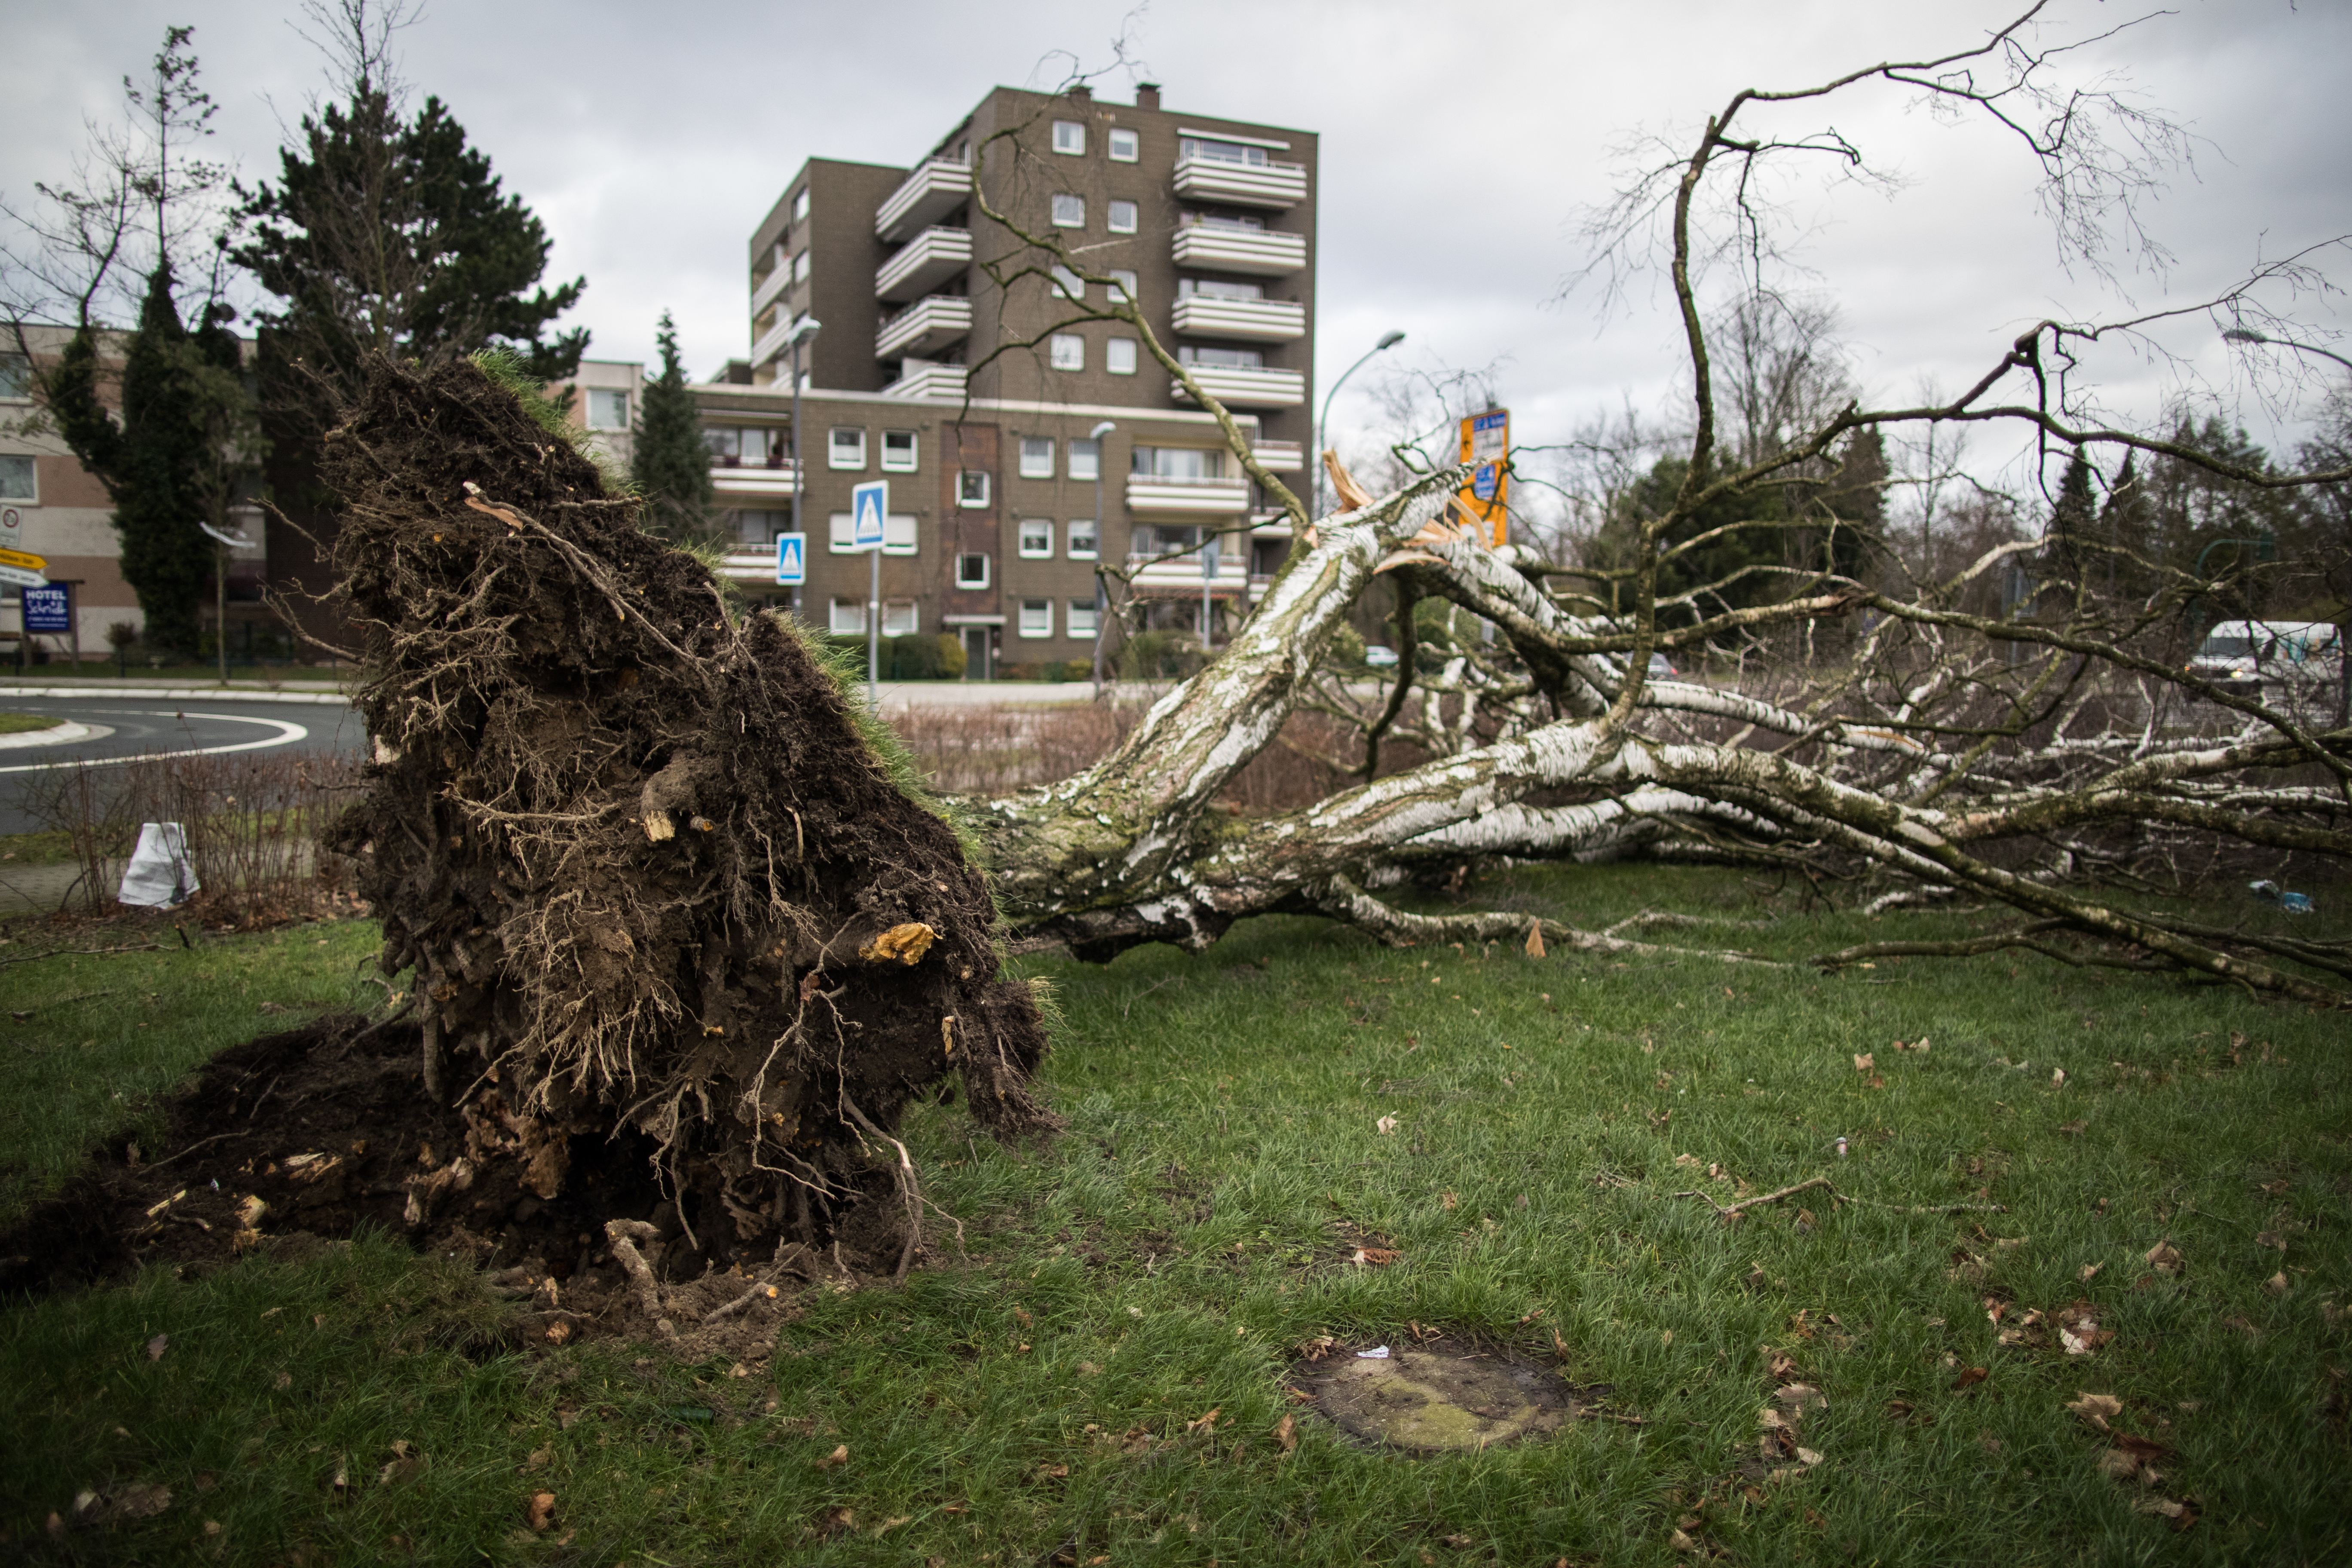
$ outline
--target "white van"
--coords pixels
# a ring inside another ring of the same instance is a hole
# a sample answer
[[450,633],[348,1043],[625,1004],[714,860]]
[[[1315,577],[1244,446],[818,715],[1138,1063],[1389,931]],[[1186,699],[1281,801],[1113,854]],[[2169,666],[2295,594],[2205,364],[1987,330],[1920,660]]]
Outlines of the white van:
[[2216,623],[2185,670],[2213,682],[2236,695],[2259,698],[2265,681],[2292,691],[2331,686],[2342,678],[2341,630],[2332,623],[2234,620]]

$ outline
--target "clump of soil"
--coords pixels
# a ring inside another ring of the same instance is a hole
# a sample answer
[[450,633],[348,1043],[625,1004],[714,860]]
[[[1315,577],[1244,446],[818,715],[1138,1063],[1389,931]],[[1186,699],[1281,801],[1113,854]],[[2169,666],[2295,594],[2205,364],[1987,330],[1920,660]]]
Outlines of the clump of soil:
[[1435,1336],[1389,1348],[1386,1355],[1368,1356],[1351,1349],[1317,1347],[1322,1353],[1293,1369],[1291,1380],[1315,1400],[1312,1408],[1362,1441],[1415,1453],[1480,1450],[1551,1433],[1579,1414],[1575,1391],[1559,1374],[1501,1351]]
[[[420,1249],[474,1260],[518,1303],[520,1331],[555,1342],[611,1335],[672,1338],[685,1353],[762,1356],[803,1280],[842,1284],[890,1270],[899,1256],[896,1238],[884,1233],[859,1247],[860,1227],[820,1255],[793,1247],[738,1274],[726,1258],[695,1249],[647,1160],[644,1134],[573,1138],[563,1190],[549,1200],[526,1188],[516,1162],[492,1162],[416,1225],[406,1223],[416,1177],[449,1170],[485,1115],[478,1106],[440,1107],[421,1093],[420,1029],[407,1020],[370,1030],[357,1016],[339,1016],[238,1046],[218,1056],[172,1105],[163,1148],[116,1145],[0,1241],[0,1291],[36,1291],[123,1279],[148,1264],[175,1267],[190,1278],[254,1252],[298,1258],[366,1224],[408,1236]],[[661,1309],[677,1331],[665,1336],[619,1261],[605,1226],[618,1220],[659,1278]],[[893,1212],[888,1178],[867,1177],[875,1214]],[[703,1317],[750,1294],[753,1298],[709,1326]],[[751,1289],[762,1277],[781,1287],[773,1296]]]
[[[987,882],[948,821],[905,788],[795,626],[764,611],[739,622],[704,564],[637,529],[635,500],[606,493],[594,466],[470,363],[428,371],[380,362],[355,409],[326,440],[323,475],[344,502],[334,556],[351,617],[366,636],[357,701],[375,746],[363,796],[330,835],[384,927],[383,973],[415,967],[423,1099],[457,1103],[466,1128],[431,1169],[406,1173],[400,1221],[414,1230],[469,1211],[485,1183],[604,1220],[605,1194],[574,1166],[584,1140],[632,1153],[700,1257],[771,1256],[780,1239],[822,1247],[898,1162],[887,1137],[910,1100],[959,1074],[972,1114],[998,1136],[1016,1137],[1056,1125],[1025,1086],[1047,1043],[1033,995],[1003,975]],[[908,1252],[918,1205],[900,1192]]]

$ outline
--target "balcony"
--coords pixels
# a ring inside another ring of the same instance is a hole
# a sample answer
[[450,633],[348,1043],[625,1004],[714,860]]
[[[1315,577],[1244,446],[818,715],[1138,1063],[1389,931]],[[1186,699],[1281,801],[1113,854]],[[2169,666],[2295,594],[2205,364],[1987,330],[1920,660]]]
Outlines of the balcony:
[[896,243],[945,217],[971,198],[972,174],[968,164],[935,159],[919,166],[882,205],[876,216],[876,234],[886,243]]
[[1275,163],[1246,164],[1210,158],[1180,158],[1175,166],[1174,181],[1177,195],[1187,199],[1276,210],[1288,208],[1306,199],[1307,175],[1303,165]]
[[754,319],[780,297],[789,286],[793,269],[788,261],[776,263],[752,290],[751,304],[751,314]]
[[779,458],[745,467],[733,459],[713,458],[709,468],[714,489],[725,496],[789,497],[793,491],[793,465],[786,458]]
[[1301,444],[1297,442],[1259,440],[1253,443],[1253,454],[1264,468],[1276,472],[1302,472],[1307,467],[1305,451]]
[[1130,512],[1163,516],[1206,517],[1237,517],[1247,511],[1250,494],[1249,481],[1239,478],[1183,479],[1130,473],[1126,481],[1126,500]]
[[729,547],[719,564],[719,574],[727,579],[773,584],[775,580],[775,551],[772,545],[762,546],[737,544]]
[[1297,301],[1232,300],[1197,294],[1180,297],[1174,307],[1173,324],[1177,332],[1223,339],[1256,342],[1283,342],[1299,339],[1306,334],[1305,306]]
[[[1195,551],[1167,560],[1148,555],[1131,554],[1128,557],[1130,592],[1137,597],[1190,598],[1197,601],[1203,590],[1201,553]],[[1212,557],[1213,574],[1206,585],[1210,597],[1247,597],[1250,582],[1244,562],[1222,550]]]
[[972,255],[971,232],[962,228],[929,227],[918,234],[878,269],[875,278],[877,299],[898,303],[919,299],[968,270]]
[[[1277,408],[1298,406],[1306,401],[1304,373],[1285,370],[1196,364],[1188,367],[1203,392],[1229,407]],[[1188,399],[1181,382],[1171,384],[1171,395],[1181,400]]]
[[1228,228],[1197,224],[1177,228],[1173,241],[1173,258],[1177,265],[1251,276],[1281,277],[1301,271],[1307,267],[1305,236],[1275,231]]
[[882,388],[882,395],[897,398],[962,399],[966,390],[966,369],[963,365],[940,364],[910,360],[903,364],[900,379]]
[[751,363],[756,369],[784,356],[786,350],[786,342],[794,320],[790,311],[779,311],[775,323],[757,339],[751,352]]
[[926,357],[968,336],[972,327],[972,305],[968,297],[933,296],[905,308],[880,326],[876,340],[876,358]]

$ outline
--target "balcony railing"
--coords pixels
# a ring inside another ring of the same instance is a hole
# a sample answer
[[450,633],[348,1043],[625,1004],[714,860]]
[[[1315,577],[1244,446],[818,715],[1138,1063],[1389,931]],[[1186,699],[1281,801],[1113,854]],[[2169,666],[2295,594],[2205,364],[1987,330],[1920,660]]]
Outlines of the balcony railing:
[[[1205,393],[1230,407],[1276,408],[1297,406],[1306,401],[1304,373],[1286,370],[1196,364],[1187,367]],[[1171,384],[1171,394],[1181,400],[1189,397],[1181,382]]]
[[1307,175],[1303,165],[1286,163],[1243,164],[1212,158],[1180,158],[1175,166],[1174,184],[1178,196],[1189,199],[1278,210],[1287,208],[1306,199]]
[[772,545],[730,545],[720,563],[719,574],[728,579],[773,584],[775,575],[775,551]]
[[1198,224],[1177,228],[1173,240],[1173,259],[1178,265],[1253,276],[1279,277],[1303,270],[1307,264],[1304,235],[1265,230],[1234,229]]
[[919,298],[968,269],[973,255],[970,230],[936,226],[922,230],[877,270],[876,288],[877,299],[899,302]]
[[972,304],[967,297],[931,296],[904,309],[878,328],[876,342],[876,358],[889,359],[909,355],[927,356],[968,336],[972,327]]
[[789,311],[779,311],[774,324],[755,342],[751,354],[751,363],[754,368],[763,366],[782,356],[786,349],[786,342],[794,320]]
[[751,315],[755,318],[785,291],[791,281],[792,267],[788,261],[777,263],[753,289],[751,303]]
[[[1165,559],[1145,554],[1131,554],[1127,558],[1130,592],[1140,597],[1189,597],[1198,600],[1204,587],[1200,551]],[[1212,557],[1213,574],[1205,586],[1211,597],[1246,597],[1251,582],[1243,561],[1221,552]]]
[[1259,440],[1253,443],[1253,453],[1264,468],[1276,472],[1301,471],[1307,467],[1304,447],[1298,442]]
[[789,458],[774,458],[745,465],[735,459],[713,457],[710,465],[710,475],[715,490],[724,493],[765,496],[789,496],[793,489],[793,467]]
[[899,398],[963,398],[966,386],[966,367],[960,365],[936,364],[909,361],[903,367],[900,379],[882,388],[882,395]]
[[1158,515],[1202,516],[1239,516],[1248,510],[1250,486],[1246,479],[1223,477],[1191,479],[1130,474],[1126,480],[1126,500],[1130,511]]
[[1297,301],[1234,300],[1195,294],[1179,298],[1174,307],[1173,322],[1177,332],[1226,339],[1259,342],[1284,342],[1304,337],[1306,331],[1305,306]]
[[896,243],[951,213],[969,199],[971,190],[971,171],[968,164],[943,160],[932,160],[916,168],[877,212],[876,235],[887,243]]

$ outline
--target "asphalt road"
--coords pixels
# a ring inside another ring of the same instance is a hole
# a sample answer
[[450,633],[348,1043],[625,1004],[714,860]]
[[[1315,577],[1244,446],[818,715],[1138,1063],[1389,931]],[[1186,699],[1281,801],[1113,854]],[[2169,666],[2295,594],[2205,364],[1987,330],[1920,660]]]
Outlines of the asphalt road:
[[361,751],[365,742],[364,729],[355,710],[339,699],[321,702],[241,700],[236,694],[204,700],[91,696],[77,693],[0,697],[0,709],[79,722],[98,732],[77,742],[0,749],[0,834],[28,832],[42,826],[24,810],[26,786],[42,772],[58,766],[194,752],[276,751],[312,753]]

